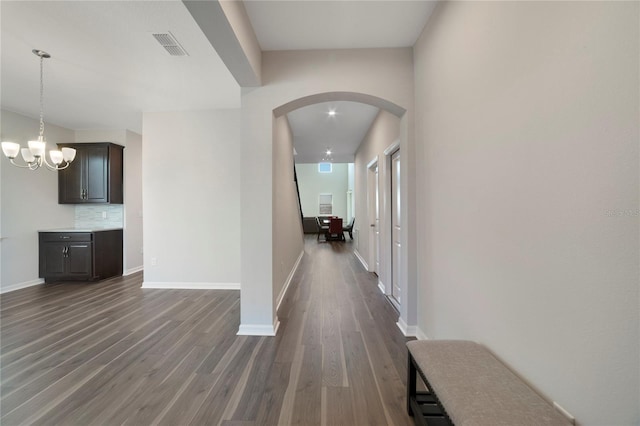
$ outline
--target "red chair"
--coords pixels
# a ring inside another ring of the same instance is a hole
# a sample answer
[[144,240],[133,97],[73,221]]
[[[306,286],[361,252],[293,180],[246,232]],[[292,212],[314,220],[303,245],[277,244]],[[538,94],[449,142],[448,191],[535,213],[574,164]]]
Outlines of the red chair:
[[333,218],[333,216],[330,220],[329,228],[326,235],[326,240],[335,240],[344,241],[345,239],[343,231],[343,222],[342,218]]

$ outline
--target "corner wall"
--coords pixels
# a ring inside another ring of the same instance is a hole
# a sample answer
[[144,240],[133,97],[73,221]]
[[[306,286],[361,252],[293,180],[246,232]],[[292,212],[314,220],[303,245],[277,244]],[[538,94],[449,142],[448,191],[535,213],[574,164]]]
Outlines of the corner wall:
[[283,298],[295,268],[303,253],[304,247],[302,224],[300,214],[298,197],[295,185],[294,174],[293,138],[290,126],[286,116],[274,118],[273,143],[273,215],[272,219],[273,225],[273,276],[273,311],[277,313],[277,307]]
[[639,208],[639,2],[441,2],[415,47],[416,125],[418,145],[419,289],[418,325],[430,339],[471,339],[485,344],[539,390],[574,415],[580,425],[630,425],[639,423]]
[[144,216],[144,287],[163,288],[197,288],[210,289],[223,288],[240,289],[240,127],[240,109],[226,110],[144,113],[142,147],[144,152],[142,173]]
[[[124,154],[124,203],[121,207],[114,204],[113,208],[122,207],[123,219],[123,251],[123,275],[128,275],[143,269],[143,257],[142,252],[143,244],[142,203],[142,136],[129,130],[75,130],[75,142],[111,142],[125,147]],[[109,206],[97,205],[84,206],[80,205],[76,207],[76,218],[79,210],[94,209],[109,209]]]

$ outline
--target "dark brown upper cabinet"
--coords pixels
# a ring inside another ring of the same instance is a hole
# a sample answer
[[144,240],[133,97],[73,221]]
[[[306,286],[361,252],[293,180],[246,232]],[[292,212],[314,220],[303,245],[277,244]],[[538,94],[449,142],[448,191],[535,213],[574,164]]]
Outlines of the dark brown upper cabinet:
[[59,147],[68,147],[76,149],[76,155],[75,159],[68,168],[58,172],[59,194],[59,204],[83,204],[94,203],[123,204],[123,146],[107,142],[99,143],[80,143],[58,144]]

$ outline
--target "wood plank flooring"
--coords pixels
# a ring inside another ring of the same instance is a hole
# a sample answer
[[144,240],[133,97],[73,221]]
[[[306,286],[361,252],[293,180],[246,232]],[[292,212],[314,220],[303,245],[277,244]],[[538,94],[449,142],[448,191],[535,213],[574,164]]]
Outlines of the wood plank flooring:
[[305,254],[279,312],[281,324],[277,337],[236,336],[240,315],[239,291],[165,290],[141,289],[142,273],[92,284],[68,283],[38,286],[0,295],[0,423],[4,425],[222,425],[226,426],[273,425],[413,425],[405,410],[406,340],[396,327],[397,313],[378,289],[376,276],[365,271],[352,253],[352,242],[318,243],[313,235],[305,238]]

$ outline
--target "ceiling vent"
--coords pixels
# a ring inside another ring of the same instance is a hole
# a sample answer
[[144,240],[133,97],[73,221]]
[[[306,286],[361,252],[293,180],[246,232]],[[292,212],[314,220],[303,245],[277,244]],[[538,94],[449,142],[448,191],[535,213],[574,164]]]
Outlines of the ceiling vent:
[[152,33],[152,35],[168,53],[172,56],[188,56],[188,54],[182,47],[175,38],[169,31],[158,33]]

